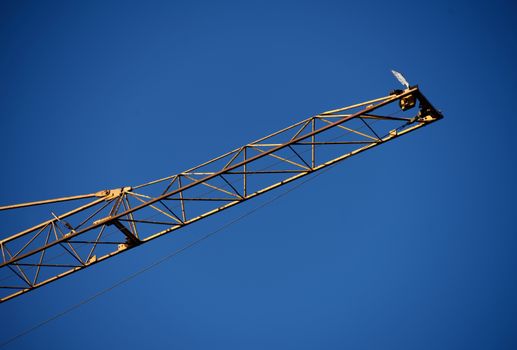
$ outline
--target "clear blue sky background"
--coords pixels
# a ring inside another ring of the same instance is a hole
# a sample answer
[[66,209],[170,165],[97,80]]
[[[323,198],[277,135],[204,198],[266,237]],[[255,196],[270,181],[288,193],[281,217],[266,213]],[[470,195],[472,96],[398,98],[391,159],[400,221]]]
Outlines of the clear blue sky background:
[[[416,84],[446,116],[445,120],[350,160],[185,253],[121,287],[8,345],[8,349],[99,349],[111,347],[133,349],[517,349],[517,232],[515,228],[516,160],[513,138],[517,125],[513,105],[516,97],[517,9],[513,1],[398,1],[394,2],[306,1],[207,2],[191,1],[2,1],[0,8],[0,154],[2,160],[0,202],[4,204],[83,193],[139,183],[175,173],[318,112],[380,96],[399,86],[389,69],[401,70],[412,84]],[[166,237],[0,306],[0,342],[5,340],[76,303],[267,200],[261,198],[186,229],[176,237]],[[2,215],[2,227],[11,223]]]

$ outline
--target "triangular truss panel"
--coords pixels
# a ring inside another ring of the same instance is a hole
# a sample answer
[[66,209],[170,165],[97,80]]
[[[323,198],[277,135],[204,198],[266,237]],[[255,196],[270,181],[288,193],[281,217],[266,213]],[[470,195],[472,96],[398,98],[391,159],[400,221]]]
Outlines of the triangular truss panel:
[[295,180],[432,123],[442,118],[441,113],[435,109],[415,86],[404,90],[398,90],[385,97],[320,113],[180,173],[143,184],[82,195],[0,207],[0,211],[33,207],[43,221],[27,229],[21,229],[7,220],[0,239],[0,303],[8,300],[126,251]]

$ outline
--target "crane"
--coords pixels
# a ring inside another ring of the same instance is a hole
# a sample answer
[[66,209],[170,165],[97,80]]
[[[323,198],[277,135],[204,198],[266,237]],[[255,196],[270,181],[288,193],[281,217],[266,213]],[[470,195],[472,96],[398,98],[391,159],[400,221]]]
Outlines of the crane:
[[[434,108],[416,85],[402,90],[394,90],[386,96],[317,114],[180,173],[138,185],[98,191],[88,194],[10,205],[0,206],[0,211],[19,210],[29,207],[42,206],[50,209],[40,211],[46,215],[40,223],[5,237],[0,236],[0,303],[11,299],[106,260],[229,208],[414,131],[443,118],[441,112]],[[394,105],[400,117],[388,112]],[[56,214],[55,206],[62,211]]]

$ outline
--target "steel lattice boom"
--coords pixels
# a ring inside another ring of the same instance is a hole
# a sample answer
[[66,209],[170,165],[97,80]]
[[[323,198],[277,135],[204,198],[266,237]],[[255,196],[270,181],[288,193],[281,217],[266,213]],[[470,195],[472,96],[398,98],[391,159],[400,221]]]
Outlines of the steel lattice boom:
[[[90,194],[0,207],[0,211],[28,207],[43,206],[48,219],[34,226],[11,235],[2,234],[0,242],[1,259],[0,270],[0,303],[88,267],[252,198],[432,123],[442,118],[441,113],[435,109],[415,86],[404,90],[397,90],[385,97],[342,108],[320,113],[181,173],[136,186],[102,191]],[[386,113],[394,107],[401,116]],[[56,214],[49,209],[57,211],[56,206],[62,213]]]

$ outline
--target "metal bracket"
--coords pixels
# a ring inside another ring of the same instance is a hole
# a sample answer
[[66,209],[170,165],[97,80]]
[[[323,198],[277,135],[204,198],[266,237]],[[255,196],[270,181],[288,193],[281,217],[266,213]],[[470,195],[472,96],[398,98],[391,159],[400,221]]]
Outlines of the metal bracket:
[[126,236],[127,240],[127,244],[132,246],[134,245],[138,245],[142,243],[132,232],[117,219],[113,219],[112,215],[106,217],[101,219],[94,222],[93,224],[97,225],[98,224],[104,224],[108,226],[114,225],[117,229],[118,229]]
[[124,187],[115,189],[108,189],[99,191],[95,193],[96,198],[97,197],[104,197],[105,200],[110,200],[123,194],[124,193],[130,192],[132,189],[132,187],[128,186]]

